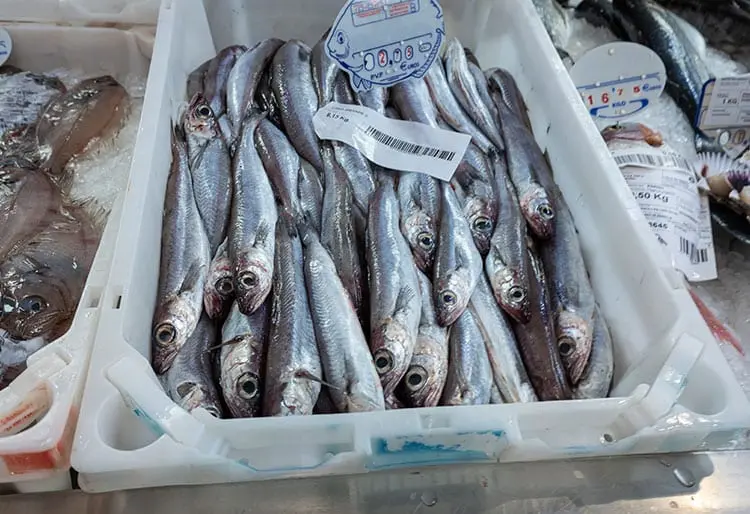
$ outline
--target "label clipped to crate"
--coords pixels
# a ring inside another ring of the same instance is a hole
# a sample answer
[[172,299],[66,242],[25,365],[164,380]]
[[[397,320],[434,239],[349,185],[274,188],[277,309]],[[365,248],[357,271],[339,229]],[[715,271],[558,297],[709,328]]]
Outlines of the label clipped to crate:
[[317,111],[313,119],[314,128],[319,138],[339,141],[355,147],[369,160],[381,166],[395,170],[425,173],[441,180],[450,181],[472,138],[468,135],[432,127],[421,123],[390,119],[367,107],[332,102]]
[[356,91],[368,90],[374,86],[388,87],[412,77],[421,78],[437,57],[445,35],[443,12],[437,0],[348,0],[335,19],[325,44],[326,53],[340,65],[350,76],[351,84]]
[[4,64],[10,56],[12,49],[12,40],[10,35],[6,29],[0,27],[0,65]]
[[688,161],[678,153],[665,149],[640,145],[628,148],[611,148],[611,152],[660,246],[675,268],[683,272],[689,281],[711,280],[717,277],[708,199],[698,191],[696,175]]
[[657,54],[645,46],[628,42],[614,42],[592,49],[581,57],[569,71],[584,104],[592,117],[610,120],[621,120],[643,111],[659,97],[666,83],[666,71],[663,63]]

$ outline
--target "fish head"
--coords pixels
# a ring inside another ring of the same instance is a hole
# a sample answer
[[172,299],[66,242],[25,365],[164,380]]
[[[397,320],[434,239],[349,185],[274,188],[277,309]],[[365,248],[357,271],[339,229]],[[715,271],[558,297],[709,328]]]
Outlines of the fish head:
[[580,379],[589,360],[593,341],[593,327],[579,315],[563,309],[558,315],[556,320],[558,349],[567,372],[571,383],[575,385]]
[[240,311],[247,315],[253,314],[263,303],[271,291],[273,271],[273,258],[264,251],[257,248],[252,248],[238,256],[234,272],[234,289]]
[[419,269],[426,273],[431,271],[434,260],[437,243],[437,229],[435,221],[424,211],[417,209],[403,221],[403,231],[405,231],[416,264]]
[[152,364],[157,374],[162,374],[169,369],[178,353],[197,324],[198,320],[195,310],[183,296],[175,295],[162,304],[159,308],[154,319],[152,338],[153,344]]
[[[428,407],[438,405],[444,387],[446,372],[445,362],[435,352],[423,352],[418,354],[414,354],[403,380],[404,395],[412,407]],[[433,341],[429,342],[418,343],[418,347],[428,349],[435,349],[445,345],[445,341]],[[420,338],[424,337],[421,333]]]
[[299,376],[295,376],[285,383],[281,392],[280,410],[279,414],[283,416],[294,415],[306,415],[311,414],[320,392],[320,383],[306,377],[304,372]]
[[404,375],[410,362],[413,346],[408,329],[404,324],[392,318],[387,320],[374,330],[371,339],[373,359],[385,396],[391,395]]
[[348,58],[350,55],[349,35],[344,31],[337,28],[329,37],[326,44],[329,52],[333,56],[338,60],[342,60]]
[[522,323],[527,323],[531,317],[531,308],[529,296],[528,278],[521,275],[521,270],[505,266],[499,266],[489,276],[489,280],[496,300],[503,310],[517,322]]
[[471,197],[467,202],[464,208],[464,213],[466,218],[469,223],[474,242],[482,255],[486,255],[490,247],[490,242],[494,229],[497,216],[497,212],[496,205],[492,202],[485,198]]
[[542,187],[537,185],[531,188],[522,195],[519,199],[520,206],[525,218],[536,236],[542,239],[548,239],[553,236],[554,230],[555,212],[546,192]]
[[225,402],[234,416],[243,417],[252,417],[258,415],[260,410],[262,385],[260,376],[247,360],[248,355],[244,344],[237,340],[236,344],[229,342],[226,356],[222,355],[221,385]]
[[185,130],[190,136],[197,137],[208,140],[221,136],[221,130],[218,122],[208,100],[200,93],[196,93],[190,101],[184,116],[184,126]]
[[176,386],[175,390],[179,399],[177,402],[186,411],[191,412],[198,407],[202,407],[213,416],[217,418],[222,418],[221,408],[216,399],[209,391],[206,386],[190,380],[186,380],[181,382]]
[[234,295],[234,284],[230,260],[228,257],[223,256],[213,260],[204,289],[204,306],[208,316],[212,319],[221,319],[226,316],[231,305]]
[[3,311],[0,315],[0,328],[4,329],[14,338],[25,340],[43,336],[51,340],[63,334],[68,327],[67,322],[71,320],[74,314],[77,300],[72,298],[71,293],[64,280],[60,278],[41,275],[25,275],[18,285],[11,290],[5,291],[2,296],[2,303]]
[[472,292],[469,281],[465,275],[458,270],[453,270],[444,277],[437,280],[434,295],[436,312],[439,325],[444,326],[452,325],[465,310],[470,298]]

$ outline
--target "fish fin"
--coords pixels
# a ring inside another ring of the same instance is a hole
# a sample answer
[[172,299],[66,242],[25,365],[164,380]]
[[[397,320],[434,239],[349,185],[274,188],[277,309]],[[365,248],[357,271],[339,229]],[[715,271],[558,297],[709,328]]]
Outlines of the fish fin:
[[198,260],[194,260],[191,264],[186,273],[183,279],[182,283],[178,292],[178,295],[182,293],[193,289],[197,285],[199,281],[205,265],[201,264]]
[[256,228],[254,246],[260,246],[264,244],[270,236],[272,232],[272,228],[266,220],[262,220]]
[[415,290],[408,286],[403,286],[399,291],[398,295],[396,299],[394,310],[394,314],[403,311],[407,311],[410,306],[410,302],[414,299],[417,294]]
[[341,389],[327,382],[320,378],[305,370],[298,370],[294,373],[295,378],[300,378],[313,381],[318,383],[331,389],[337,390],[341,390]]

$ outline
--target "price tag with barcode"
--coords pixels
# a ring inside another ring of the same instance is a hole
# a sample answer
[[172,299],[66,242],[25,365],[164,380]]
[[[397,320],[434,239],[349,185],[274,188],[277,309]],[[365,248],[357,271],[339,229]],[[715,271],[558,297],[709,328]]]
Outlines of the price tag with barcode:
[[710,280],[716,278],[716,267],[707,198],[698,193],[696,176],[690,164],[679,154],[665,146],[653,147],[644,143],[613,143],[608,146],[642,212],[665,254],[670,260],[673,267],[683,272],[689,281]]
[[469,135],[436,128],[420,123],[390,119],[367,107],[332,102],[317,111],[313,119],[314,128],[319,138],[335,140],[354,146],[368,159],[384,167],[396,170],[424,173],[445,181],[450,181],[458,165],[461,161],[471,139]]

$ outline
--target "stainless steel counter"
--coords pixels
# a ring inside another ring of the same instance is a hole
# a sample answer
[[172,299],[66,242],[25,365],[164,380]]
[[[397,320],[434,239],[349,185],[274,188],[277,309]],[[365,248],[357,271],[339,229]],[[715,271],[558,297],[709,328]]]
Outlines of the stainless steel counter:
[[273,481],[224,485],[177,487],[128,491],[91,495],[78,491],[1,497],[0,514],[29,514],[54,512],[60,514],[104,513],[165,514],[216,513],[288,513],[323,514],[336,513],[401,514],[551,513],[555,512],[620,513],[653,512],[701,512],[750,513],[750,451],[738,452],[662,455],[570,461],[441,467],[374,473],[355,476]]

